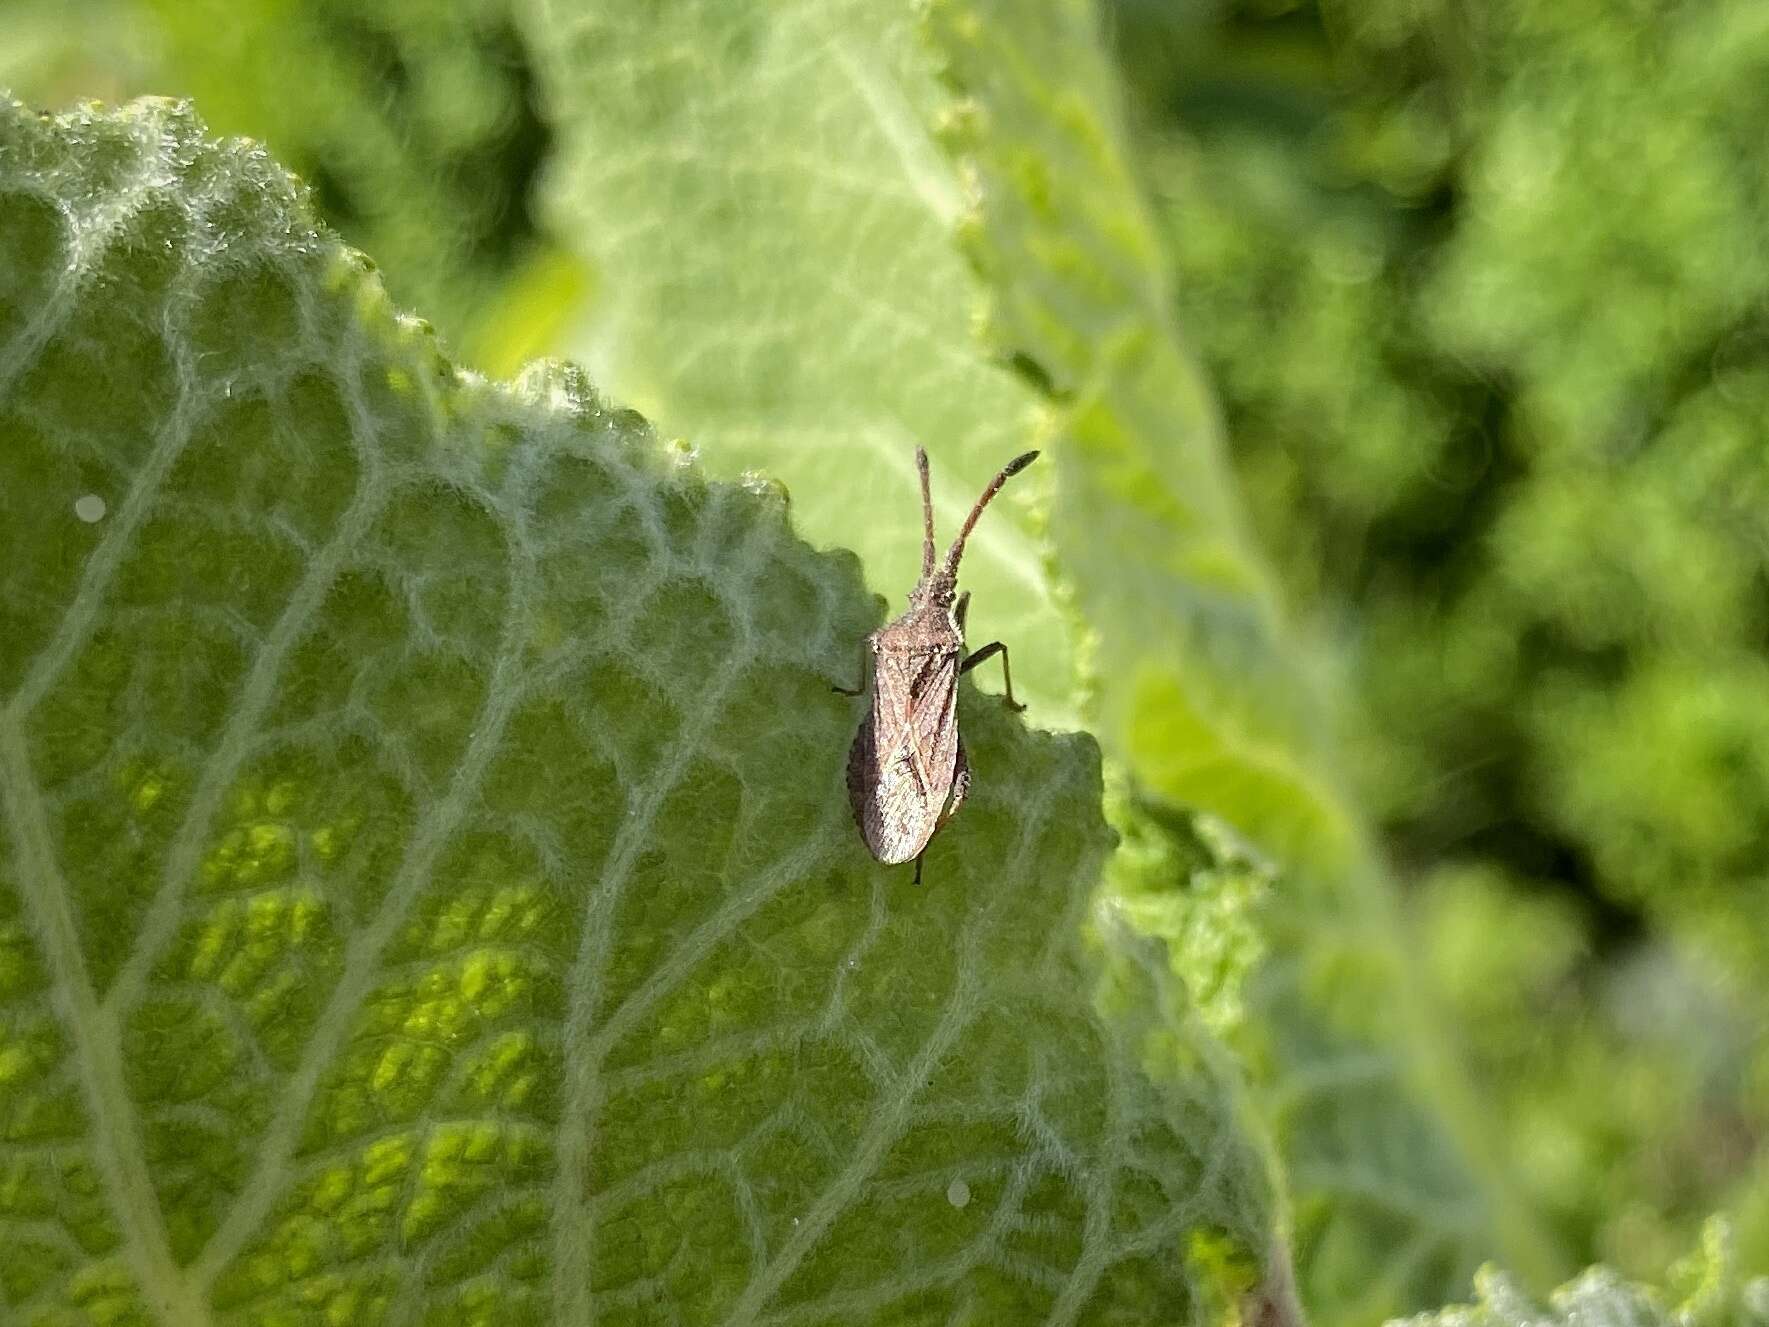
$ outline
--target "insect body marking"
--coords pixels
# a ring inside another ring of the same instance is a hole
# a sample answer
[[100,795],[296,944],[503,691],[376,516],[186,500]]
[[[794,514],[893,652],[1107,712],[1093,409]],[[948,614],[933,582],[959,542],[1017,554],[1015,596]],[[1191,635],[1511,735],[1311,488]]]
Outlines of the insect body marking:
[[[917,883],[921,875],[921,856],[932,836],[964,801],[972,778],[957,728],[957,685],[960,674],[997,653],[1001,654],[1007,704],[1016,710],[1005,645],[996,641],[965,657],[963,623],[968,595],[957,595],[958,570],[965,543],[985,506],[1009,479],[1036,458],[1037,452],[1024,453],[1004,466],[970,510],[943,562],[936,560],[929,469],[925,451],[917,447],[924,525],[921,577],[909,595],[908,611],[868,637],[872,679],[871,704],[848,755],[847,785],[855,817],[868,848],[884,863],[915,861]],[[864,689],[837,686],[833,689],[857,695]]]

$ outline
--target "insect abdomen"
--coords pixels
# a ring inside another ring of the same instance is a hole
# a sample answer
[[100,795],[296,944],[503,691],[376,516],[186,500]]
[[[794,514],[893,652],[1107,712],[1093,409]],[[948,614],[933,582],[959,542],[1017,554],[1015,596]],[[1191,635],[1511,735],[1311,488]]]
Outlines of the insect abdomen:
[[848,788],[855,817],[867,846],[881,863],[894,864],[914,859],[931,839],[950,792],[956,764],[956,728],[951,715],[956,677],[956,653],[882,653],[875,659],[873,701],[851,748],[848,766]]
[[949,760],[942,769],[929,770],[929,783],[922,785],[910,754],[903,749],[889,766],[880,765],[875,720],[870,715],[862,725],[850,752],[847,774],[848,789],[857,824],[870,851],[883,864],[896,864],[913,860],[929,842],[950,788],[953,765]]

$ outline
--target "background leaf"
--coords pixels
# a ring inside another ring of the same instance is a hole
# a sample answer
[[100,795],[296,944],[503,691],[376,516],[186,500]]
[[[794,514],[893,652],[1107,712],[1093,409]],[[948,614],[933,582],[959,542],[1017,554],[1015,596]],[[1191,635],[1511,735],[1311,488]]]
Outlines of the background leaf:
[[1769,1023],[1761,833],[1769,807],[1762,420],[1769,366],[1761,237],[1769,226],[1761,89],[1769,69],[1769,26],[1750,0],[1677,4],[1230,3],[1193,7],[1116,0],[1110,14],[1174,280],[1173,305],[1221,392],[1240,490],[1306,632],[1312,666],[1351,683],[1347,772],[1404,881],[1423,936],[1423,969],[1453,1012],[1519,1196],[1571,1257],[1538,1290],[1589,1260],[1653,1282],[1716,1207],[1733,1214],[1743,1257],[1769,1267]]
[[[918,574],[921,528],[912,452],[918,441],[930,449],[938,527],[949,536],[995,470],[1032,442],[1031,400],[1011,367],[991,361],[974,336],[975,288],[949,233],[962,200],[950,166],[924,128],[941,95],[906,10],[862,2],[733,6],[711,1],[649,8],[541,5],[535,25],[549,113],[559,128],[559,151],[548,173],[547,214],[603,278],[572,347],[600,379],[667,429],[692,437],[711,473],[731,475],[756,466],[786,482],[798,524],[813,543],[853,546],[877,589],[898,603]],[[973,593],[969,635],[1011,642],[1016,689],[1040,725],[1074,720],[1076,629],[1054,601],[1030,509],[1050,466],[1038,465],[1016,480],[993,506],[967,551],[962,580]]]
[[560,297],[581,298],[588,275],[542,238],[529,207],[529,190],[548,148],[549,131],[533,103],[533,73],[510,0],[237,0],[6,0],[0,7],[0,85],[45,108],[93,97],[113,102],[144,94],[192,97],[217,132],[252,134],[308,184],[323,215],[376,262],[392,298],[417,309],[482,368],[510,372],[547,347]]
[[[1172,806],[1200,808],[1279,865],[1279,887],[1245,896],[1266,957],[1246,969],[1251,1015],[1233,1030],[1268,1107],[1296,1198],[1298,1262],[1305,1302],[1339,1319],[1370,1320],[1451,1294],[1501,1239],[1532,1273],[1553,1266],[1554,1250],[1504,1188],[1483,1124],[1410,953],[1388,879],[1367,842],[1334,747],[1330,701],[1305,661],[1314,655],[1284,619],[1271,574],[1245,529],[1210,394],[1174,331],[1163,253],[1131,166],[1112,70],[1098,39],[1092,5],[1072,0],[1024,11],[974,0],[932,4],[930,34],[958,97],[946,131],[975,198],[964,237],[994,300],[990,328],[1002,353],[1038,364],[1061,472],[1049,522],[1055,560],[1097,642],[1096,708],[1106,748],[1126,762],[1156,835],[1173,832]],[[1144,863],[1124,887],[1140,895],[1144,915],[1202,913],[1203,924],[1162,927],[1185,940],[1175,965],[1211,981],[1209,934],[1236,933],[1219,908],[1223,852],[1183,832],[1172,857],[1204,866],[1203,879],[1156,879]]]
[[[1040,522],[998,532],[998,555],[965,576],[977,593],[972,636],[1008,640],[1038,721],[1065,721],[1064,697],[1078,694],[1132,783],[1115,819],[1143,843],[1179,836],[1116,878],[1133,916],[1187,942],[1174,965],[1193,982],[1218,983],[1203,936],[1257,933],[1264,960],[1234,969],[1260,1002],[1237,1036],[1295,1185],[1303,1298],[1357,1321],[1441,1301],[1494,1249],[1493,1180],[1473,1169],[1485,1145],[1404,953],[1391,901],[1333,765],[1327,705],[1287,634],[1274,582],[1243,526],[1208,394],[1171,328],[1165,271],[1118,124],[1114,82],[1087,4],[1038,5],[1030,14],[965,3],[933,5],[921,33],[880,7],[787,4],[749,8],[704,3],[618,16],[547,4],[535,29],[560,142],[549,213],[604,274],[603,294],[578,343],[622,393],[703,442],[715,468],[761,462],[792,484],[796,512],[813,539],[845,537],[857,493],[868,495],[867,566],[902,568],[878,589],[899,591],[912,581],[917,542],[907,456],[915,436],[968,469],[953,515],[992,465],[1029,442],[1051,443]],[[1186,924],[1208,887],[1183,868],[1210,865],[1179,809],[1205,809],[1275,864],[1281,884]],[[1527,1216],[1508,1213],[1519,1262],[1539,1266]]]
[[852,1322],[920,1317],[1185,1319],[1250,1295],[1288,1315],[1264,1157],[1242,1134],[1230,1078],[1144,954],[1086,926],[1091,886],[1108,843],[1091,741],[1026,732],[996,705],[966,696],[978,795],[936,844],[921,891],[866,858],[841,797],[840,764],[857,715],[824,678],[875,618],[850,557],[812,554],[765,490],[706,484],[569,370],[538,368],[507,388],[458,372],[307,213],[305,202],[260,149],[208,140],[188,110],[149,102],[45,118],[9,102],[0,121],[0,606],[0,1242],[0,1304],[18,1321],[563,1321]]
[[1671,1293],[1629,1282],[1606,1267],[1593,1268],[1552,1293],[1545,1310],[1506,1275],[1489,1266],[1476,1278],[1477,1303],[1455,1306],[1407,1320],[1415,1327],[1520,1327],[1524,1324],[1594,1324],[1600,1327],[1654,1327],[1658,1324],[1686,1324],[1690,1327],[1751,1327],[1769,1321],[1769,1278],[1746,1279],[1739,1274],[1728,1228],[1723,1221],[1710,1221],[1704,1230],[1703,1248],[1671,1269]]

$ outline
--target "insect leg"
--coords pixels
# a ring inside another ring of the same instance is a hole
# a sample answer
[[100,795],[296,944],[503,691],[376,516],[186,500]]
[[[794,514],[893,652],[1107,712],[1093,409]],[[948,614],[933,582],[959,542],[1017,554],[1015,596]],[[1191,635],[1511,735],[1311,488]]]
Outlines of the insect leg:
[[913,883],[916,886],[920,886],[922,880],[923,858],[925,855],[925,848],[922,853],[917,854],[914,860],[915,869]]
[[954,613],[955,621],[961,637],[962,637],[965,627],[970,599],[970,591],[966,590],[960,594],[956,604]]
[[830,688],[833,692],[850,696],[860,695],[864,692],[866,680],[866,659],[869,646],[868,642],[863,641],[860,647],[860,664],[858,680],[856,686],[852,688],[848,688],[835,683],[830,683]]
[[955,770],[946,806],[936,822],[935,833],[957,813],[967,796],[971,781],[971,771],[963,742],[958,739]]
[[1000,654],[1003,662],[1003,670],[1006,693],[1005,703],[1011,709],[1017,712],[1022,711],[1027,707],[1013,698],[1008,651],[1006,645],[1000,641],[996,641],[982,647],[965,658],[959,668],[960,674],[967,672],[996,654]]

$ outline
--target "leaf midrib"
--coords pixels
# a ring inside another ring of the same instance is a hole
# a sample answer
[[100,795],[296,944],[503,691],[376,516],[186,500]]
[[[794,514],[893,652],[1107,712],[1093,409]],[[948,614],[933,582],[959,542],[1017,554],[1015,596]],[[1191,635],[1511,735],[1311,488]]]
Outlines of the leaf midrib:
[[124,1083],[115,1022],[100,1009],[81,948],[68,888],[58,869],[47,814],[29,760],[25,739],[15,719],[0,719],[0,802],[9,824],[24,899],[51,976],[51,999],[71,1044],[76,1073],[92,1119],[88,1136],[96,1166],[110,1191],[125,1253],[145,1298],[163,1310],[167,1320],[202,1327],[210,1322],[206,1300],[194,1292],[175,1264],[144,1153],[138,1120]]

